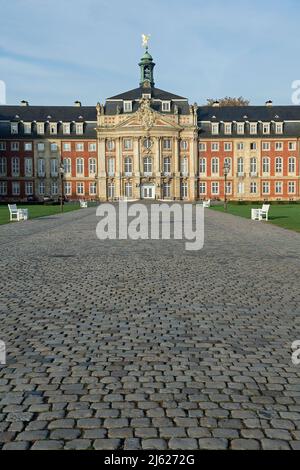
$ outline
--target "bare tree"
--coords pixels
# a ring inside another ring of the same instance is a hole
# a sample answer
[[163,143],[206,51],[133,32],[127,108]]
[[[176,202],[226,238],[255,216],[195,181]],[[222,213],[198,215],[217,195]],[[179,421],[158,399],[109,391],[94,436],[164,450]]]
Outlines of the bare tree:
[[223,98],[218,100],[212,99],[207,99],[207,105],[209,106],[213,106],[214,103],[218,102],[221,107],[228,106],[248,106],[250,103],[250,101],[242,97],[234,98],[236,97],[225,97]]

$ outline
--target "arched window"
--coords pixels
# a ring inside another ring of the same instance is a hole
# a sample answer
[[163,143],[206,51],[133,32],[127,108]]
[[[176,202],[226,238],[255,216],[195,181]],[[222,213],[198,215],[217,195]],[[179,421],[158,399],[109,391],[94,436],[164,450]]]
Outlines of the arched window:
[[132,183],[130,182],[126,182],[125,185],[125,197],[132,198]]
[[90,158],[89,161],[89,174],[96,174],[96,159],[94,158]]
[[70,176],[71,172],[71,159],[69,158],[64,158],[63,161],[64,168],[64,172],[65,174],[69,174]]
[[238,173],[238,175],[243,175],[244,173],[244,159],[241,157],[239,157],[237,161]]
[[270,171],[270,159],[268,157],[264,157],[263,160],[263,173],[268,174]]
[[76,161],[76,171],[77,175],[83,175],[84,171],[84,159],[82,158],[77,158]]
[[257,159],[254,157],[253,156],[250,160],[250,172],[253,176],[254,175],[257,173]]
[[275,169],[276,173],[281,173],[282,171],[282,159],[281,157],[277,157],[275,161]]
[[110,176],[114,176],[115,170],[115,159],[113,158],[109,158],[107,162],[107,167],[108,175]]
[[295,159],[294,157],[290,157],[288,161],[288,172],[291,173],[295,173],[296,165]]
[[232,161],[230,157],[228,157],[224,159],[224,167],[225,165],[228,169],[228,173],[231,173],[232,165]]

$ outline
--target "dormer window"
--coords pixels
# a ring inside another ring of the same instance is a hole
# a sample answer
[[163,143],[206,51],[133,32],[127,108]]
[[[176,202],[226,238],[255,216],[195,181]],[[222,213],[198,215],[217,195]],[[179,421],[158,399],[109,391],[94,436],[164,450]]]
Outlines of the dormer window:
[[142,96],[143,99],[151,99],[151,94],[149,93],[143,93]]
[[283,123],[276,123],[275,126],[275,133],[278,134],[282,134],[283,132]]
[[245,126],[245,124],[243,123],[237,123],[237,134],[242,135],[244,134]]
[[226,135],[230,135],[232,132],[232,123],[225,123],[224,126],[224,132]]
[[219,123],[212,123],[211,128],[213,136],[214,135],[218,135],[219,133]]
[[37,134],[42,135],[44,134],[44,124],[43,122],[39,122],[38,124],[37,122]]
[[18,123],[11,123],[11,134],[18,134]]
[[257,134],[257,123],[250,123],[250,134]]
[[124,101],[124,111],[125,113],[130,112],[132,112],[132,101]]
[[50,134],[57,134],[57,123],[50,123]]
[[76,134],[78,135],[82,135],[83,133],[83,123],[76,123],[75,127],[76,129]]
[[63,134],[70,134],[70,123],[63,123]]
[[24,134],[30,134],[31,132],[31,123],[26,123],[22,124],[24,125]]
[[162,104],[162,111],[165,112],[170,112],[171,108],[171,102],[169,101],[163,101]]
[[270,123],[263,123],[263,134],[270,134]]

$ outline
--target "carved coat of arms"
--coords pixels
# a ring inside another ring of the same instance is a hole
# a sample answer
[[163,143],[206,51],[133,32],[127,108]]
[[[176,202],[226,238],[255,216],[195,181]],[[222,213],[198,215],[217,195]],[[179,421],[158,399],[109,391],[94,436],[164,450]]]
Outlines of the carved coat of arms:
[[153,110],[151,109],[150,104],[150,99],[144,98],[140,100],[140,106],[137,112],[137,115],[140,122],[144,129],[148,131],[153,127],[155,119],[155,114]]

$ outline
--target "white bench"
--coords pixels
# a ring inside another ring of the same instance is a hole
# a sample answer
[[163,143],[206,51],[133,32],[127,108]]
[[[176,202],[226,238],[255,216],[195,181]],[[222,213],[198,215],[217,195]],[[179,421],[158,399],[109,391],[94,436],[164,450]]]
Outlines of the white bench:
[[10,214],[10,221],[13,221],[28,220],[28,209],[18,209],[16,205],[17,204],[9,204],[8,207]]
[[203,201],[203,208],[210,208],[211,204],[211,200],[207,200],[209,201]]
[[264,220],[268,221],[268,217],[270,206],[269,204],[264,204],[261,209],[252,209],[251,212],[251,219],[253,220],[257,220],[261,221]]
[[80,200],[80,208],[87,208],[88,206],[88,205],[87,201]]

